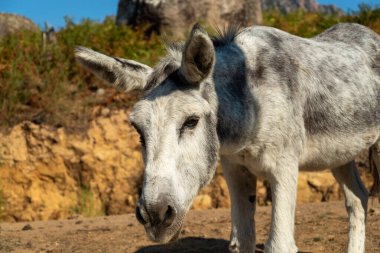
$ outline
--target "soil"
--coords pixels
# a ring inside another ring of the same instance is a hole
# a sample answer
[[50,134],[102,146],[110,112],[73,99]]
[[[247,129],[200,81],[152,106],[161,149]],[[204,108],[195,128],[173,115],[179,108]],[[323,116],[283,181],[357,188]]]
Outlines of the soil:
[[[98,252],[149,253],[206,252],[218,252],[223,253],[227,252],[230,229],[230,213],[228,209],[213,209],[215,210],[191,211],[188,215],[184,228],[178,241],[168,245],[161,245],[153,243],[148,239],[142,226],[138,224],[133,214],[90,218],[77,217],[71,220],[49,221],[41,221],[25,223],[0,223],[0,252],[16,252],[20,253],[39,252],[89,252],[93,253]],[[299,252],[346,252],[348,223],[347,216],[343,202],[330,202],[326,203],[298,204],[296,214],[296,229],[295,236]],[[366,253],[380,252],[380,211],[378,201],[371,201],[367,222]],[[263,244],[266,239],[270,222],[271,207],[257,207],[256,219],[257,239],[257,252],[263,252]]]

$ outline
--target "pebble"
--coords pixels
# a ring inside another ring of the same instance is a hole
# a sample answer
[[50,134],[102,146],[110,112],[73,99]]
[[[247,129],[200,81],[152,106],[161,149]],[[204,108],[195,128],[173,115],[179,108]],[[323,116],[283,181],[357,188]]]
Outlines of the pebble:
[[30,224],[26,224],[22,229],[22,231],[32,230],[33,229],[31,225]]

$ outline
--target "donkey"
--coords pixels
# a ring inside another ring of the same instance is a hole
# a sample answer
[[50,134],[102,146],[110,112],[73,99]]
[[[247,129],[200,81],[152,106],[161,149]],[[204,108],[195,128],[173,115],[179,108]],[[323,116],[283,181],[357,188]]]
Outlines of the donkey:
[[359,176],[354,160],[355,156],[364,149],[370,149],[375,178],[375,189],[379,190],[380,146],[380,37],[368,28],[357,24],[337,24],[319,35],[310,39],[301,38],[273,28],[260,26],[251,27],[240,30],[233,26],[211,38],[198,24],[194,26],[186,42],[169,45],[167,55],[153,68],[131,60],[110,57],[83,47],[76,47],[76,57],[79,63],[110,84],[124,91],[141,90],[144,95],[135,105],[130,115],[130,121],[140,135],[145,168],[142,193],[136,207],[136,215],[153,241],[165,243],[176,239],[183,225],[183,221],[192,201],[200,189],[210,181],[214,174],[219,157],[230,193],[232,205],[231,215],[232,223],[229,251],[243,253],[255,251],[255,226],[256,178],[266,178],[270,181],[273,203],[269,237],[265,245],[265,251],[282,253],[297,252],[294,236],[294,223],[298,173],[299,169],[308,171],[330,168],[345,195],[345,203],[349,217],[349,234],[348,253],[365,252],[365,228],[368,194]]

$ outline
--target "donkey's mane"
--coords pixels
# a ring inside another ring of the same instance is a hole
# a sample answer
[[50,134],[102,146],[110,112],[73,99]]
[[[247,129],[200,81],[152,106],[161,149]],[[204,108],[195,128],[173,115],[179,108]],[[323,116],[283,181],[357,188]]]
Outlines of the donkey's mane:
[[[186,42],[165,42],[167,51],[167,55],[159,61],[159,62],[155,67],[149,78],[147,83],[146,90],[148,91],[155,87],[161,83],[180,67],[182,58],[182,53]],[[231,24],[226,27],[223,30],[217,27],[215,29],[216,34],[211,37],[215,49],[226,46],[232,44],[237,35],[240,33],[240,26],[235,24]]]
[[214,47],[222,47],[231,44],[239,33],[240,33],[241,29],[241,26],[237,24],[231,24],[222,30],[220,28],[216,27],[215,30],[217,34],[211,37],[212,41],[213,41]]

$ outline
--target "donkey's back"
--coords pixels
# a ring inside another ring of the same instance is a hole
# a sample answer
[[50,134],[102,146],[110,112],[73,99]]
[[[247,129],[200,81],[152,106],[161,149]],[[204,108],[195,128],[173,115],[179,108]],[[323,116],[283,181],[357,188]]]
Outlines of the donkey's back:
[[374,59],[378,63],[380,68],[380,36],[370,29],[368,27],[353,23],[340,23],[332,27],[320,34],[314,37],[313,39],[318,41],[325,42],[332,42],[330,43],[338,42],[345,43],[352,46],[357,47],[361,49],[370,57]]
[[[292,35],[277,29],[266,27],[247,28],[236,40],[244,49],[251,73],[252,91],[262,111],[273,111],[273,108],[281,108],[286,119],[281,121],[275,118],[276,122],[269,123],[263,120],[267,125],[271,125],[271,129],[262,126],[255,134],[266,143],[276,141],[278,137],[268,141],[267,136],[273,136],[273,126],[279,127],[279,132],[284,132],[291,124],[295,134],[288,134],[292,142],[296,142],[294,138],[298,139],[301,147],[299,162],[301,169],[315,169],[332,168],[346,163],[354,158],[360,151],[373,145],[378,139],[380,135],[380,36],[371,30],[361,25],[344,23],[336,25],[310,40]],[[267,90],[271,89],[270,96],[278,97],[277,101],[284,101],[282,106],[268,105]]]

